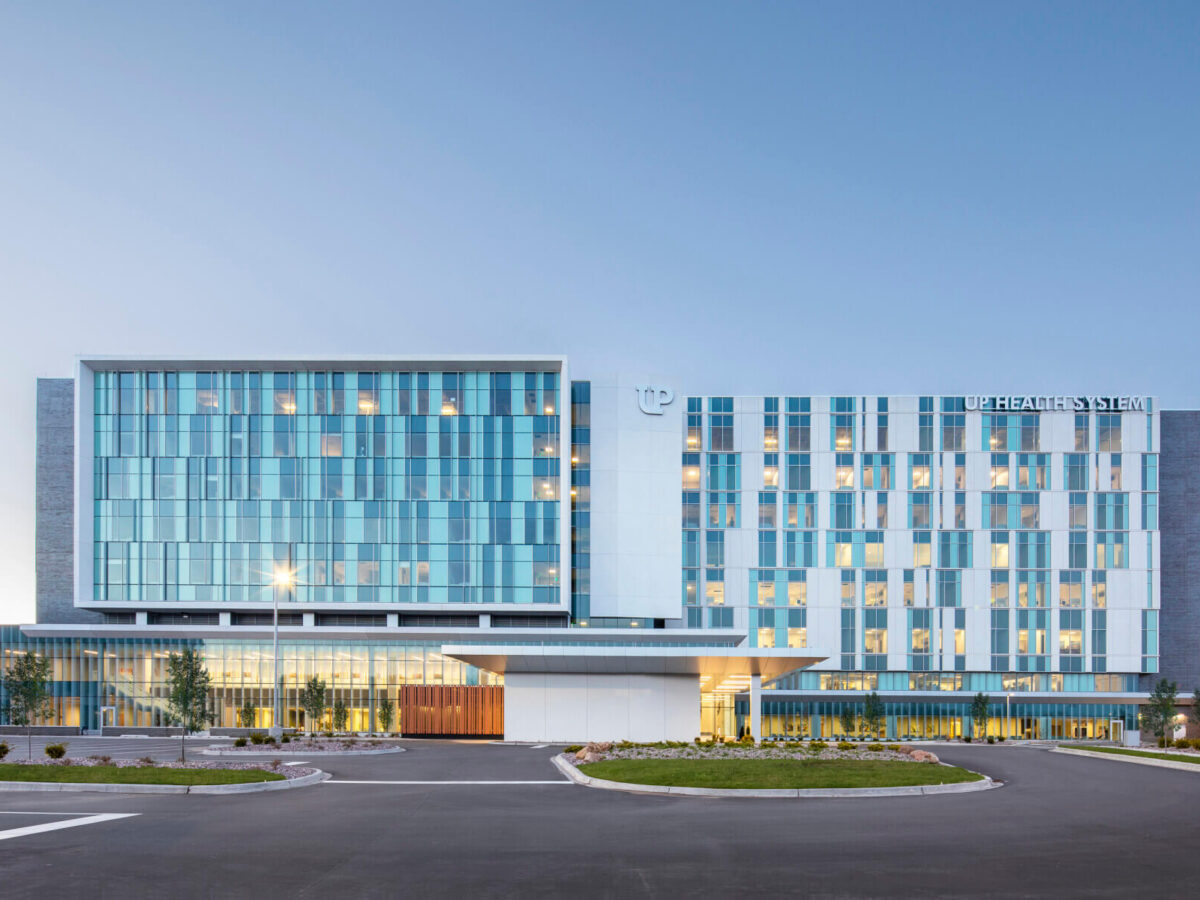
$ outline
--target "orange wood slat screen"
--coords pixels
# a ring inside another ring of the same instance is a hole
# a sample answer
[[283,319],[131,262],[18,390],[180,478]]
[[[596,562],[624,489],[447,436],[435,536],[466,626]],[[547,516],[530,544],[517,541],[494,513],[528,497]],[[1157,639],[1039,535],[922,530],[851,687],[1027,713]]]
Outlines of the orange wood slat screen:
[[401,732],[406,735],[485,736],[499,736],[503,734],[503,686],[461,686],[407,685],[400,688],[399,704]]

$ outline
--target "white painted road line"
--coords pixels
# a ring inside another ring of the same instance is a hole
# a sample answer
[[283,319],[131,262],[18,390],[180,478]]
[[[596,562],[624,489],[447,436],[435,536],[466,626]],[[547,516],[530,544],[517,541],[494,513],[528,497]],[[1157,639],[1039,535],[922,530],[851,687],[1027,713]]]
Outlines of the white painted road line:
[[530,749],[542,749],[548,746],[547,744],[536,744],[529,748]]
[[6,840],[51,831],[105,822],[140,815],[135,813],[127,814],[108,813],[91,815],[78,818],[4,830],[0,831],[0,840]]
[[567,780],[499,780],[491,781],[487,780],[479,781],[431,780],[353,780],[331,779],[324,782],[325,784],[389,785],[543,785],[574,784]]
[[288,761],[283,763],[284,765],[293,766],[301,766],[308,765],[308,762],[304,761]]

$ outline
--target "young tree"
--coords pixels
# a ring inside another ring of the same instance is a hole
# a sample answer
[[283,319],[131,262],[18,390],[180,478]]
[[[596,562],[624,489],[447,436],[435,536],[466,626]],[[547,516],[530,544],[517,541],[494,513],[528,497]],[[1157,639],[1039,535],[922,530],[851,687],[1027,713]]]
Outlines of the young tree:
[[1191,711],[1191,719],[1198,725],[1200,725],[1200,689],[1196,689],[1193,694],[1193,705]]
[[384,695],[379,701],[377,711],[377,718],[380,729],[385,734],[390,733],[395,707],[394,702]]
[[1142,720],[1152,733],[1163,739],[1164,746],[1168,739],[1168,734],[1176,714],[1176,706],[1177,684],[1164,678],[1157,682],[1142,713]]
[[856,716],[854,708],[851,704],[847,703],[843,705],[839,718],[842,730],[844,735],[848,736],[857,731],[857,726]]
[[244,728],[251,728],[255,725],[256,711],[250,700],[247,698],[242,706],[237,713],[239,725]]
[[343,701],[339,698],[334,702],[332,710],[333,730],[338,733],[344,733],[346,729],[349,712]]
[[3,685],[9,696],[10,724],[26,728],[29,759],[32,759],[32,729],[35,719],[48,715],[50,711],[50,695],[48,683],[50,671],[50,661],[30,651],[18,656],[3,676]]
[[186,761],[186,737],[189,732],[201,730],[215,718],[209,707],[209,697],[211,678],[198,651],[188,648],[179,653],[171,653],[167,662],[167,669],[169,690],[167,707],[170,720],[182,725],[180,761]]
[[884,704],[877,693],[873,691],[865,695],[863,713],[863,719],[866,730],[873,736],[879,736],[886,725],[886,713]]
[[971,702],[970,712],[974,725],[975,737],[985,737],[989,718],[989,709],[990,697],[979,691]]
[[326,683],[318,676],[313,676],[301,691],[299,696],[300,704],[304,711],[307,729],[310,735],[317,731],[316,727],[324,717],[326,704]]

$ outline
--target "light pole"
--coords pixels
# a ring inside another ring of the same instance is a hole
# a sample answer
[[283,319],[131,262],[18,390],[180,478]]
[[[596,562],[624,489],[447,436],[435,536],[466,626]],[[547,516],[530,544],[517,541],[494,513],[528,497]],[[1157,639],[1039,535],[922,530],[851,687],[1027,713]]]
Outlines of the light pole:
[[1006,694],[1006,737],[1011,735],[1011,693]]
[[273,596],[273,721],[268,733],[277,739],[282,736],[281,711],[281,695],[279,671],[279,648],[278,635],[279,595],[282,590],[288,590],[294,583],[295,579],[293,571],[283,567],[276,567],[274,575]]

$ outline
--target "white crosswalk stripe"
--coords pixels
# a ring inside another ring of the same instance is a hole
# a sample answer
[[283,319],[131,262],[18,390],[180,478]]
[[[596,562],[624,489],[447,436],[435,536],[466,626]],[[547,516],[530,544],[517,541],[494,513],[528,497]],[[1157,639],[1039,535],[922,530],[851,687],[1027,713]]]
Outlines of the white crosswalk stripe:
[[[34,825],[0,830],[0,840],[7,840],[52,831],[100,823],[140,815],[136,813],[103,813],[82,816],[63,820],[41,823]],[[62,815],[59,813],[44,813],[28,812],[14,814],[41,815]],[[15,813],[0,813],[2,815]]]

